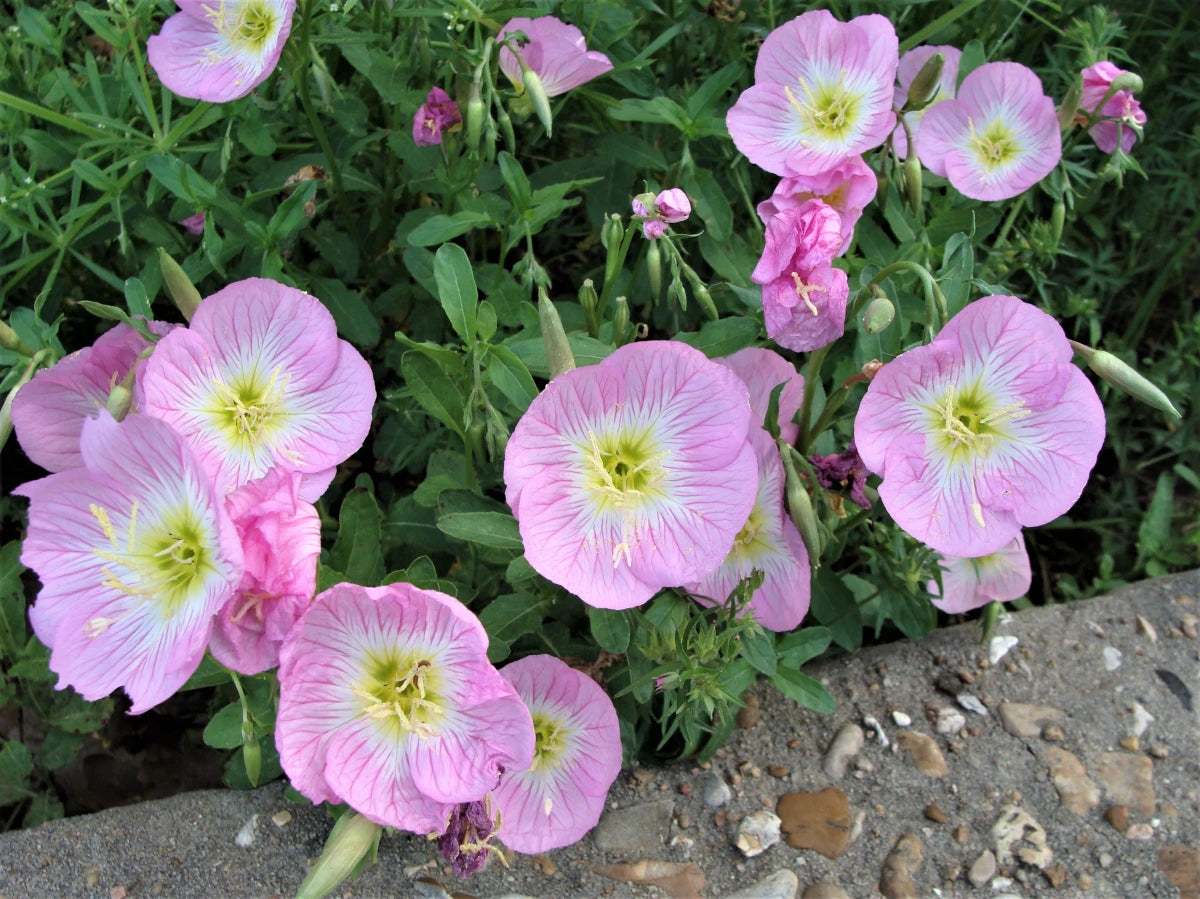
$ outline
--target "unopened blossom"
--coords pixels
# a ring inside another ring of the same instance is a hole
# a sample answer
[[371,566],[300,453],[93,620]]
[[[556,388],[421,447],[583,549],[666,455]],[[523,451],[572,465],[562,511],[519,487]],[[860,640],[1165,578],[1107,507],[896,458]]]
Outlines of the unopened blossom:
[[[552,15],[534,19],[519,17],[508,20],[495,39],[502,44],[511,33],[522,32],[527,40],[520,45],[520,51],[526,65],[538,75],[547,97],[560,95],[611,70],[613,66],[608,57],[600,52],[587,50],[583,34],[576,26],[563,22]],[[514,85],[521,86],[523,82],[521,68],[516,56],[508,46],[502,46],[499,52],[499,66]]]
[[956,97],[927,108],[914,140],[921,164],[937,175],[947,178],[957,191],[972,199],[999,200],[1014,197],[1036,184],[1054,168],[1061,156],[1061,132],[1054,101],[1044,94],[1040,80],[1029,68],[1014,62],[997,62],[981,65],[963,79]]
[[1027,593],[1032,581],[1031,567],[1023,536],[1019,534],[995,553],[972,558],[949,556],[939,556],[937,561],[942,568],[942,589],[940,593],[936,580],[930,580],[926,586],[933,604],[942,611],[951,614],[965,613],[981,607],[993,601],[1004,602],[1019,598]]
[[[96,416],[115,386],[122,383],[138,361],[139,355],[150,347],[150,343],[129,325],[119,324],[98,338],[93,345],[66,356],[51,368],[40,371],[14,395],[11,410],[14,431],[24,453],[35,463],[52,473],[84,466],[80,451],[80,435],[85,421]],[[165,323],[147,322],[151,332],[161,336],[175,327]]]
[[809,458],[819,484],[828,489],[849,488],[851,500],[861,508],[868,509],[872,506],[865,493],[865,484],[869,473],[858,454],[853,439],[844,452],[826,455],[814,454]]
[[273,469],[263,476],[240,487],[225,499],[226,509],[237,531],[243,550],[244,572],[234,595],[218,612],[210,644],[212,655],[223,665],[242,674],[256,674],[278,665],[280,644],[312,600],[315,589],[317,562],[320,551],[320,519],[314,506],[299,498],[301,475],[284,469]]
[[764,224],[768,224],[773,217],[785,209],[798,207],[813,199],[821,200],[837,213],[840,221],[841,245],[834,255],[841,256],[847,251],[853,238],[853,231],[865,208],[875,197],[877,190],[877,176],[861,156],[854,156],[843,161],[827,171],[814,175],[783,178],[770,198],[758,204],[757,213]]
[[188,442],[223,492],[228,492],[279,467],[306,475],[299,496],[313,502],[327,486],[335,467],[360,447],[369,429],[375,391],[369,365],[351,345],[338,338],[332,316],[317,298],[269,279],[251,278],[233,284],[202,300],[188,328],[177,329],[159,342],[143,373],[144,410],[174,427]]
[[755,84],[742,93],[727,115],[727,127],[736,146],[754,164],[779,176],[816,175],[884,143],[896,124],[891,102],[898,59],[898,41],[892,24],[883,15],[863,15],[842,24],[826,10],[809,11],[772,31],[763,42],[755,65]]
[[981,298],[953,317],[930,344],[906,351],[880,369],[871,382],[855,419],[855,445],[866,467],[884,478],[878,493],[890,516],[908,533],[944,555],[973,557],[997,552],[1025,527],[1043,524],[1066,512],[1081,494],[1105,436],[1104,411],[1093,385],[1071,361],[1073,352],[1060,325],[1047,314],[1015,297],[1000,295]]
[[753,504],[756,478],[753,452],[746,438],[751,416],[747,390],[736,374],[677,341],[647,341],[623,346],[598,364],[562,373],[547,385],[518,423],[507,446],[504,468],[507,500],[518,521],[527,559],[538,572],[596,607],[620,609],[640,605],[664,587],[697,581],[711,573],[728,553]]
[[195,236],[200,236],[204,234],[205,227],[206,213],[202,211],[177,222],[181,226],[189,233]]
[[808,553],[798,530],[784,510],[784,470],[777,446],[767,432],[759,428],[751,432],[750,441],[755,450],[758,467],[758,487],[754,506],[734,541],[733,547],[718,570],[701,582],[687,585],[687,589],[702,605],[713,606],[723,604],[740,582],[757,570],[763,572],[763,581],[749,603],[759,624],[769,630],[781,632],[791,630],[798,626],[809,608],[811,574]]
[[279,671],[280,695],[276,737],[281,763],[294,788],[314,802],[345,803],[376,823],[418,833],[442,834],[456,806],[481,800],[496,785],[502,771],[524,770],[534,758],[534,730],[529,712],[515,690],[487,661],[487,635],[476,617],[454,597],[401,582],[373,589],[342,583],[318,595],[283,644]]
[[773,350],[757,347],[747,347],[727,357],[715,360],[736,372],[748,389],[751,407],[751,427],[763,428],[771,394],[778,385],[784,384],[778,400],[778,424],[780,436],[786,443],[794,443],[799,433],[799,427],[793,420],[801,405],[803,394],[803,377],[798,373],[793,365]]
[[1108,100],[1104,100],[1114,80],[1128,72],[1105,60],[1082,70],[1083,87],[1079,107],[1080,112],[1100,115],[1100,120],[1089,128],[1089,133],[1102,151],[1111,154],[1116,151],[1119,133],[1122,152],[1129,153],[1136,141],[1140,127],[1145,124],[1147,117],[1131,90],[1116,90]]
[[686,193],[678,188],[672,188],[653,195],[646,193],[634,198],[632,204],[634,215],[642,219],[643,233],[647,239],[658,239],[668,230],[668,225],[684,221],[691,215],[691,203]]
[[[921,45],[906,52],[900,58],[893,101],[897,109],[903,107],[907,100],[910,87],[927,62],[936,54],[940,53],[944,61],[933,96],[922,109],[905,112],[902,118],[908,127],[909,133],[915,135],[926,110],[936,104],[955,97],[962,50],[950,45]],[[898,123],[893,135],[893,144],[898,158],[905,159],[908,151],[908,140],[904,127]]]
[[553,656],[536,654],[507,665],[500,671],[530,709],[535,733],[534,758],[526,770],[505,772],[491,795],[500,816],[500,839],[511,849],[525,853],[539,853],[572,844],[580,839],[599,822],[610,787],[621,770],[622,756],[620,730],[615,709],[606,692],[590,678]]
[[424,103],[418,109],[413,118],[413,136],[416,146],[424,146],[441,145],[443,138],[443,131],[461,123],[462,117],[458,104],[440,87],[434,86],[429,92]]
[[181,11],[167,19],[158,35],[150,36],[147,47],[148,60],[163,84],[179,96],[214,102],[225,102],[244,97],[265,80],[275,68],[291,29],[296,0],[175,0]]
[[215,613],[232,595],[242,575],[242,557],[238,537],[217,493],[183,440],[163,422],[135,413],[119,423],[103,410],[83,424],[80,442],[81,466],[22,485],[14,493],[30,498],[29,525],[20,558],[43,582],[29,619],[39,639],[51,649],[49,668],[59,675],[58,687],[71,686],[87,700],[98,700],[121,686],[132,700],[132,713],[140,713],[168,699],[198,667],[207,645]]

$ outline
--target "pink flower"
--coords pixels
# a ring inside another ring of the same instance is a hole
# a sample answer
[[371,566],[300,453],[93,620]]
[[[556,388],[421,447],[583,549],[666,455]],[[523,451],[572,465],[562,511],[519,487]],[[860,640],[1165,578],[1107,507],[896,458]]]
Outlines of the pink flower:
[[643,234],[648,239],[657,239],[663,236],[668,228],[665,222],[659,219],[648,219],[643,224]]
[[301,478],[297,473],[274,468],[261,478],[247,483],[226,498],[226,508],[241,540],[245,569],[235,594],[218,612],[209,648],[222,665],[244,674],[256,674],[278,665],[280,645],[313,598],[320,545],[320,520],[315,508],[298,497]]
[[1041,82],[1031,70],[1017,63],[999,62],[982,65],[965,77],[955,98],[934,105],[926,111],[914,140],[921,163],[935,174],[947,178],[959,192],[976,200],[1000,200],[1015,197],[1038,182],[1054,168],[1061,156],[1061,134],[1054,102],[1043,93]]
[[684,221],[691,215],[692,209],[690,200],[685,192],[679,188],[673,188],[660,192],[655,198],[654,204],[657,212],[667,223],[678,223]]
[[70,685],[88,700],[98,700],[121,685],[133,701],[131,712],[138,714],[169,698],[198,667],[208,641],[214,614],[232,595],[242,573],[242,557],[236,533],[205,473],[179,436],[164,423],[135,413],[118,424],[105,410],[83,424],[80,448],[82,466],[25,484],[13,492],[30,498],[29,525],[20,560],[39,574],[43,584],[29,618],[39,639],[51,649],[50,668],[59,675],[58,688]]
[[757,212],[764,224],[768,224],[772,218],[785,209],[797,207],[812,199],[821,200],[836,211],[840,220],[841,244],[834,256],[841,256],[848,250],[853,237],[853,230],[865,207],[874,199],[877,189],[877,176],[859,155],[842,161],[831,169],[816,175],[783,178],[771,197],[758,205]]
[[[896,108],[902,107],[906,102],[910,86],[928,60],[937,53],[941,53],[944,60],[934,96],[923,109],[906,112],[903,117],[911,133],[915,135],[925,111],[933,105],[955,97],[962,51],[951,45],[921,45],[901,55],[897,72],[897,81],[893,101]],[[898,158],[905,159],[907,155],[907,136],[903,127],[898,124],[893,134],[893,142]]]
[[442,131],[462,122],[462,116],[458,105],[442,88],[434,86],[429,92],[425,102],[418,108],[413,121],[413,138],[417,146],[429,146],[442,144]]
[[[22,449],[31,460],[49,471],[56,472],[83,467],[80,451],[80,434],[85,421],[94,417],[104,405],[113,387],[123,381],[149,343],[129,325],[119,324],[97,339],[93,345],[66,356],[51,368],[40,371],[15,394],[12,403],[12,419],[17,439]],[[154,334],[165,335],[175,326],[158,322],[149,322],[148,326]],[[140,392],[135,381],[135,401]]]
[[882,15],[863,15],[841,24],[826,10],[809,11],[774,30],[762,43],[755,67],[755,84],[744,92],[727,115],[727,126],[736,146],[752,163],[781,176],[816,175],[883,143],[896,125],[891,98],[898,60],[898,42],[892,24]]
[[316,298],[271,280],[254,278],[232,284],[201,301],[188,329],[177,329],[158,343],[143,376],[146,412],[167,422],[187,440],[223,492],[229,492],[278,466],[307,475],[299,495],[310,502],[322,493],[337,466],[360,447],[369,429],[375,390],[369,365],[353,347],[338,338],[332,316]]
[[195,236],[200,236],[204,234],[206,213],[202,211],[177,222],[180,225],[189,233]]
[[609,789],[621,770],[622,750],[617,714],[610,698],[592,679],[552,656],[537,654],[506,665],[500,672],[530,708],[536,737],[533,759],[527,770],[505,772],[492,795],[501,818],[500,838],[510,848],[530,855],[569,845],[581,839],[599,821]]
[[734,371],[748,388],[751,407],[751,428],[763,427],[771,393],[778,384],[784,384],[778,403],[778,423],[781,439],[792,444],[798,436],[799,426],[792,421],[801,406],[803,391],[803,378],[790,363],[773,350],[756,347],[747,347],[729,356],[714,360]]
[[1032,579],[1030,562],[1022,535],[1020,533],[995,553],[973,558],[939,556],[944,594],[939,594],[936,580],[928,581],[927,588],[934,606],[949,614],[964,613],[984,606],[993,601],[1004,602],[1019,598],[1028,592]]
[[175,0],[181,10],[164,23],[160,33],[149,38],[147,49],[149,61],[164,86],[181,96],[214,102],[225,102],[246,96],[269,76],[277,65],[290,30],[296,0]]
[[783,505],[784,471],[776,444],[764,430],[751,428],[750,439],[758,463],[758,487],[754,506],[734,541],[733,548],[715,573],[699,582],[688,585],[686,589],[704,606],[723,604],[739,582],[758,570],[764,573],[764,580],[749,604],[759,624],[771,631],[789,631],[798,626],[809,608],[811,572],[806,548],[796,527],[785,514]]
[[648,341],[623,346],[598,364],[569,371],[553,379],[520,419],[508,444],[504,468],[506,498],[519,522],[527,559],[538,572],[595,606],[620,609],[640,605],[662,588],[700,580],[712,572],[728,553],[754,501],[755,462],[746,437],[750,416],[747,389],[733,372],[676,341]]
[[911,535],[945,555],[972,557],[997,552],[1025,527],[1043,524],[1066,512],[1081,493],[1105,436],[1104,412],[1093,386],[1071,361],[1073,352],[1059,324],[1044,312],[1012,296],[982,297],[952,318],[931,344],[911,349],[881,368],[870,384],[855,419],[855,442],[865,466],[884,477],[878,493],[893,520]]
[[[613,69],[612,63],[606,55],[597,51],[588,51],[582,34],[579,29],[552,16],[546,16],[535,19],[520,17],[510,19],[497,36],[497,41],[503,42],[508,34],[523,32],[527,40],[519,49],[527,66],[539,76],[547,97],[560,95]],[[520,87],[523,83],[521,69],[516,55],[505,45],[499,52],[499,66],[514,84]]]
[[346,803],[375,823],[420,833],[442,833],[456,805],[480,800],[496,785],[502,771],[524,770],[534,758],[534,732],[529,712],[514,689],[486,660],[487,635],[476,617],[454,597],[402,583],[373,588],[341,583],[318,595],[283,644],[279,671],[280,701],[275,735],[282,765],[294,787],[314,802]]
[[1128,153],[1136,142],[1140,128],[1148,119],[1131,91],[1122,89],[1117,91],[1100,107],[1114,80],[1121,75],[1129,73],[1105,60],[1082,70],[1083,88],[1079,108],[1082,113],[1098,114],[1104,118],[1088,130],[1101,151],[1111,154],[1116,150],[1119,133],[1122,152]]

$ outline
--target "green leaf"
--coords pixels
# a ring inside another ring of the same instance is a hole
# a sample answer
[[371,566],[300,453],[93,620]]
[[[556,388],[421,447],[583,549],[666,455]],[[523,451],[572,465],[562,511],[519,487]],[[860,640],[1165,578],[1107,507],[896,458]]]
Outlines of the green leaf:
[[313,288],[321,302],[333,315],[339,334],[349,342],[361,347],[373,347],[379,342],[381,335],[381,323],[361,294],[347,287],[338,279],[313,278]]
[[206,745],[218,749],[233,749],[242,745],[242,731],[243,709],[241,702],[237,701],[225,706],[216,713],[204,728],[203,739]]
[[290,196],[280,204],[266,226],[267,241],[269,246],[276,245],[301,226],[309,218],[304,207],[314,199],[318,184],[317,180],[304,181],[294,189]]
[[22,545],[17,541],[13,541],[0,548],[0,658],[15,662],[26,642],[26,607],[21,576],[25,569],[19,560]]
[[529,371],[517,356],[508,347],[490,344],[487,348],[487,373],[492,383],[517,409],[523,414],[538,394],[538,390]]
[[339,514],[339,525],[337,537],[330,553],[330,565],[343,573],[348,581],[365,586],[375,586],[384,573],[381,545],[381,530],[382,516],[376,500],[371,490],[357,485],[343,500]]
[[1141,566],[1160,557],[1170,544],[1175,480],[1170,472],[1161,472],[1157,479],[1154,493],[1138,528],[1137,543],[1137,563]]
[[38,766],[46,770],[55,770],[73,761],[80,748],[84,746],[87,740],[86,736],[66,732],[57,728],[50,728],[46,733],[43,742],[36,755],[36,761]]
[[64,817],[64,807],[52,790],[46,790],[37,794],[33,797],[21,823],[22,828],[32,828],[51,821],[58,820]]
[[490,637],[503,640],[510,643],[520,637],[538,631],[545,615],[552,603],[550,599],[523,593],[499,595],[483,609],[479,616],[480,620]]
[[515,558],[508,564],[505,575],[505,581],[511,584],[513,584],[536,577],[537,573],[529,563],[525,557],[522,555]]
[[427,413],[448,427],[462,438],[465,434],[463,422],[464,416],[464,399],[457,385],[447,377],[435,362],[418,352],[410,351],[404,354],[401,361],[402,374],[407,386],[413,397]]
[[775,675],[777,666],[777,657],[772,635],[761,628],[746,631],[740,638],[741,655],[758,671],[768,676]]
[[780,668],[771,679],[772,684],[784,695],[809,708],[823,714],[831,714],[835,709],[835,703],[832,697],[818,681],[799,672],[786,668]]
[[437,250],[434,260],[434,277],[439,300],[456,333],[467,347],[473,346],[476,340],[476,310],[478,299],[478,292],[471,264],[464,250],[456,244],[445,244]]
[[144,284],[139,277],[131,277],[124,282],[124,294],[128,310],[131,316],[143,316],[148,319],[152,319],[153,315],[151,307],[151,301]]
[[879,610],[893,621],[905,636],[911,639],[919,639],[936,628],[937,619],[936,610],[926,595],[913,593],[909,591],[886,588],[879,593]]
[[859,608],[853,594],[826,565],[818,570],[812,585],[811,611],[818,621],[829,628],[834,642],[846,650],[855,651],[862,643],[862,623]]
[[29,750],[23,743],[13,740],[7,740],[0,749],[0,806],[16,802],[33,794],[27,787],[28,779],[33,770],[33,759]]
[[55,694],[55,706],[46,717],[47,723],[64,731],[79,734],[90,733],[99,729],[111,714],[113,709],[113,699],[105,698],[91,703],[73,691],[65,691]]
[[697,168],[684,181],[684,189],[692,200],[694,213],[714,239],[719,241],[727,239],[731,235],[733,215],[731,206],[714,174],[707,169]]
[[154,155],[147,160],[146,168],[153,178],[173,195],[189,202],[194,206],[228,205],[215,186],[198,174],[193,167],[173,157],[162,155]]
[[227,763],[224,772],[224,781],[230,788],[245,790],[260,786],[280,777],[283,773],[274,739],[267,738],[258,740],[260,756],[258,777],[252,781],[247,773],[243,750],[236,752]]
[[821,626],[811,626],[798,631],[794,631],[783,636],[777,644],[776,650],[779,661],[789,667],[798,668],[827,649],[832,640],[832,634],[829,628]]
[[[707,111],[709,107],[740,79],[746,67],[740,62],[733,62],[712,73],[699,87],[694,90],[689,98],[686,109],[686,114],[694,119]],[[717,105],[713,105],[714,111]]]
[[979,39],[972,39],[964,45],[959,65],[956,88],[960,86],[967,75],[986,62],[986,56],[983,44]]
[[504,184],[512,200],[514,209],[518,213],[524,212],[532,203],[532,191],[530,183],[519,162],[507,151],[501,151],[497,159]]
[[592,636],[603,650],[618,655],[623,654],[627,651],[631,636],[630,622],[624,612],[588,606],[587,610]]
[[421,247],[444,243],[473,229],[493,225],[492,217],[487,213],[469,210],[464,210],[452,215],[435,215],[418,225],[409,233],[408,240],[411,246]]
[[748,317],[730,317],[712,321],[705,322],[698,332],[683,332],[678,334],[673,338],[702,351],[709,358],[724,357],[753,344],[759,336],[760,327],[757,321]]
[[665,96],[659,95],[650,100],[626,99],[608,109],[609,116],[619,121],[644,122],[654,124],[670,124],[683,133],[690,127],[690,120],[684,109],[676,103]]
[[230,679],[230,672],[210,655],[206,653],[197,669],[180,688],[179,692],[216,686],[228,683]]
[[437,527],[451,537],[494,548],[523,551],[523,545],[516,520],[509,514],[498,512],[485,511],[449,513],[438,518]]

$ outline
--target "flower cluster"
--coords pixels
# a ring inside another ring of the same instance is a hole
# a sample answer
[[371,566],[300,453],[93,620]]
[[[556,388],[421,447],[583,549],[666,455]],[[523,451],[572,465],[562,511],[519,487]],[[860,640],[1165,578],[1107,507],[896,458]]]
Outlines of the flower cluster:
[[685,192],[677,187],[659,192],[657,195],[647,193],[634,198],[632,202],[632,209],[635,216],[642,220],[643,235],[649,239],[657,239],[665,233],[669,225],[684,221],[691,215],[692,209],[690,200]]
[[1115,154],[1118,144],[1124,154],[1131,151],[1147,118],[1129,87],[1121,87],[1122,83],[1139,83],[1140,79],[1104,60],[1082,70],[1082,91],[1079,108],[1088,120],[1097,119],[1088,130],[1097,146],[1106,153]]
[[459,106],[442,88],[434,86],[429,92],[425,102],[418,109],[414,116],[413,125],[413,138],[416,146],[426,146],[441,145],[443,138],[443,131],[461,123],[462,118]]

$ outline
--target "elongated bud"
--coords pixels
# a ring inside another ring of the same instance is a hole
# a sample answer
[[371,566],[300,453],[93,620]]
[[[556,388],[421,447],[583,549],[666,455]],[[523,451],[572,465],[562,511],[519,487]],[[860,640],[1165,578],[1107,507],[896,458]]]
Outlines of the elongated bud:
[[1078,76],[1068,90],[1057,110],[1058,123],[1061,131],[1066,132],[1073,126],[1082,96],[1083,87],[1082,78]]
[[105,402],[105,408],[117,422],[122,421],[129,411],[132,403],[132,392],[129,387],[119,384],[112,388]]
[[907,199],[910,207],[919,220],[922,209],[922,167],[916,152],[909,152],[905,161],[905,183]]
[[679,305],[681,311],[686,311],[687,307],[687,297],[686,292],[680,279],[676,276],[669,285],[668,292],[670,298]]
[[260,779],[262,751],[252,724],[248,721],[243,723],[242,731],[243,741],[242,749],[244,762],[248,779],[252,786],[257,786]]
[[625,229],[620,216],[614,213],[606,221],[601,232],[601,242],[609,253],[613,253],[619,248],[623,238]]
[[319,899],[327,895],[352,873],[363,859],[373,852],[382,833],[382,827],[359,814],[344,814],[334,826],[326,843],[324,850],[299,888],[296,899]]
[[889,181],[886,167],[885,165],[877,175],[877,187],[875,199],[876,203],[883,209],[887,201]]
[[878,334],[886,330],[894,319],[895,309],[893,303],[885,296],[877,296],[867,306],[862,319],[864,331],[869,334]]
[[1057,252],[1063,232],[1065,219],[1065,202],[1060,198],[1055,204],[1052,211],[1051,224],[1054,249]]
[[597,338],[599,329],[598,296],[591,278],[585,279],[579,290],[578,297],[581,306],[584,312],[585,319],[590,337]]
[[647,253],[647,272],[652,300],[657,300],[661,289],[662,271],[662,262],[659,241],[650,241]]
[[548,365],[552,377],[577,368],[559,315],[544,289],[539,287],[538,291],[539,297],[538,306],[540,323],[547,354]]
[[649,192],[636,195],[632,204],[635,214],[643,216],[653,216],[657,215],[657,209],[655,203],[656,194]]
[[625,344],[625,336],[628,330],[630,315],[626,297],[620,296],[615,299],[615,309],[612,321],[613,327],[613,338],[615,346],[619,347]]
[[1070,342],[1075,351],[1084,358],[1090,368],[1108,384],[1151,406],[1167,413],[1176,419],[1180,419],[1181,415],[1162,391],[1132,367],[1114,355],[1102,350],[1098,350],[1074,341]]
[[158,254],[163,279],[168,293],[187,321],[190,322],[201,301],[202,297],[182,268],[164,249],[159,247]]
[[30,350],[24,346],[16,332],[6,322],[0,321],[0,347],[12,351],[28,356],[33,354]]
[[780,440],[780,448],[785,470],[787,504],[790,518],[796,526],[808,551],[810,562],[814,569],[819,566],[821,543],[817,520],[810,496],[803,481],[798,476],[792,456],[795,450],[788,444]]
[[693,292],[700,307],[711,320],[716,321],[719,317],[719,313],[709,291],[703,283],[695,282],[693,285]]
[[484,114],[484,106],[481,96],[479,83],[476,81],[471,84],[466,113],[466,130],[467,146],[470,151],[475,152],[479,150]]
[[944,65],[944,57],[942,53],[938,52],[929,57],[909,86],[906,105],[911,108],[923,105],[934,97]]
[[497,116],[502,136],[509,151],[515,154],[517,149],[511,118],[503,108],[500,108]]
[[1131,72],[1124,72],[1112,80],[1111,87],[1113,91],[1127,90],[1135,94],[1140,93],[1143,89],[1143,81],[1141,77],[1135,73]]
[[526,94],[531,102],[538,118],[545,128],[547,137],[552,136],[552,115],[547,94],[539,76],[522,62],[522,79]]

